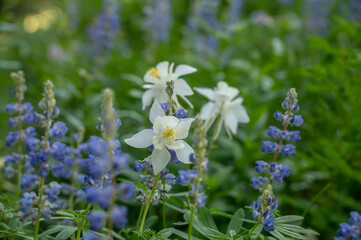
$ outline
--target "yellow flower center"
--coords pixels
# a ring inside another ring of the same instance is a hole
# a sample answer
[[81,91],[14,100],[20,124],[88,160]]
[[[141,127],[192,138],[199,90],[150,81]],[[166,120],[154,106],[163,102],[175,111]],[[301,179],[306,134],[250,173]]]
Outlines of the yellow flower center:
[[154,68],[153,67],[150,71],[149,75],[150,73],[150,75],[159,79],[161,78],[161,76],[158,69]]
[[168,126],[167,127],[163,132],[163,136],[161,137],[166,138],[172,138],[170,139],[174,140],[174,133],[175,135],[174,129]]

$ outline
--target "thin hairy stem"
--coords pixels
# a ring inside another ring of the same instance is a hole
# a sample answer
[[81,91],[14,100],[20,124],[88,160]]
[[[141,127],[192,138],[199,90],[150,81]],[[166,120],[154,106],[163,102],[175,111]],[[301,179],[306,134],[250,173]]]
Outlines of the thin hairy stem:
[[[85,220],[85,216],[83,216],[78,226],[77,234],[76,239],[79,240],[80,240],[80,237],[82,232],[82,228]],[[89,211],[91,207],[91,203],[90,205],[89,203],[86,209],[86,211]]]
[[136,225],[136,228],[138,228],[143,214],[145,206],[143,205],[142,205],[139,213]]
[[139,232],[142,233],[143,231],[144,224],[146,219],[147,213],[149,209],[150,204],[155,193],[159,179],[160,179],[160,175],[161,175],[159,172],[158,174],[155,181],[151,194],[146,204],[143,214],[140,226]]

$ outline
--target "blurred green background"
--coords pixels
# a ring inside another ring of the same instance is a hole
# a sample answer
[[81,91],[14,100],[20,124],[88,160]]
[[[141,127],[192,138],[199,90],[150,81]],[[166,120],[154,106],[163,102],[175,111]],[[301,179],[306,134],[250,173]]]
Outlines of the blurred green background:
[[[148,112],[141,112],[142,78],[146,71],[159,62],[167,60],[176,64],[189,64],[199,71],[185,78],[191,87],[214,87],[217,81],[223,80],[238,88],[251,119],[249,124],[240,126],[233,142],[223,133],[217,142],[218,148],[210,155],[210,167],[206,181],[208,198],[206,206],[219,208],[230,213],[241,207],[248,205],[257,198],[258,192],[251,190],[249,178],[257,175],[254,170],[255,160],[269,161],[272,156],[263,154],[260,150],[263,141],[268,140],[267,131],[269,125],[278,126],[272,114],[278,110],[289,88],[295,87],[299,93],[299,103],[305,124],[300,128],[302,141],[297,143],[296,157],[279,160],[291,168],[291,175],[282,186],[274,188],[282,214],[301,214],[310,207],[303,224],[321,233],[321,239],[329,239],[336,234],[338,222],[347,221],[349,212],[353,210],[361,212],[361,66],[360,35],[361,1],[335,0],[206,0],[152,0],[92,1],[86,0],[38,1],[2,0],[0,4],[0,128],[0,156],[12,152],[5,148],[5,138],[9,130],[5,108],[7,104],[16,101],[11,92],[14,86],[10,77],[11,71],[24,70],[27,82],[26,101],[36,104],[41,99],[42,83],[50,78],[56,86],[57,103],[61,111],[60,119],[66,122],[71,131],[75,131],[81,126],[86,126],[86,136],[98,134],[95,127],[98,122],[102,89],[109,87],[114,89],[123,127],[118,131],[121,140],[148,126]],[[207,100],[196,94],[189,98],[196,107],[188,113],[192,117]],[[124,145],[122,149],[132,155],[134,159],[144,157],[147,153]],[[181,220],[181,216],[169,214],[171,221]],[[218,224],[222,227],[222,218],[218,219]]]

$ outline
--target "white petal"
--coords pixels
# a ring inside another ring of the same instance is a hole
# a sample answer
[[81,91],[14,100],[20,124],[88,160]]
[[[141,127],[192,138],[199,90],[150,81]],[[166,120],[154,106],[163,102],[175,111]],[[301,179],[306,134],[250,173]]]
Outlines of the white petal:
[[228,111],[225,117],[225,123],[226,127],[228,127],[233,134],[236,134],[237,130],[238,121],[236,116],[232,113],[234,112]]
[[130,138],[124,140],[125,142],[126,143],[131,146],[137,148],[143,148],[148,147],[153,144],[153,138],[156,134],[153,130],[149,129],[145,129],[134,135]]
[[156,175],[165,168],[168,163],[170,160],[170,154],[166,148],[164,148],[160,150],[158,149],[154,149],[151,156],[151,160],[153,167],[154,175]]
[[184,145],[183,141],[169,141],[166,145],[167,148],[171,150],[175,150],[184,148],[185,145]]
[[193,73],[197,71],[197,69],[192,67],[188,65],[180,64],[182,65],[178,65],[175,70],[173,74],[174,78],[175,81],[178,77],[185,75]]
[[153,142],[154,148],[159,149],[163,149],[165,147],[165,143],[163,137],[158,135],[158,136],[153,137]]
[[232,108],[234,109],[233,112],[234,114],[237,118],[238,122],[243,123],[247,123],[251,120],[250,119],[247,113],[245,108],[241,105],[236,105]]
[[147,90],[143,93],[142,98],[142,110],[145,110],[146,107],[150,105],[154,96],[154,92],[153,89],[148,89],[150,90]]
[[193,91],[186,81],[183,79],[177,79],[179,80],[175,81],[174,90],[175,94],[186,96],[193,95]]
[[201,110],[200,115],[201,119],[206,120],[210,118],[211,118],[212,115],[216,115],[218,114],[217,111],[215,103],[211,102],[209,102],[203,106]]
[[179,119],[173,116],[163,116],[165,117],[160,117],[156,119],[153,125],[153,128],[155,132],[161,135],[163,134],[163,132],[167,127],[168,126],[174,129],[178,125],[179,121]]
[[155,102],[154,102],[150,110],[150,116],[149,118],[152,123],[154,123],[157,117],[163,117],[165,116],[165,112],[164,111],[160,105],[159,103]]
[[178,160],[186,164],[187,164],[191,163],[190,159],[190,155],[195,152],[194,151],[191,146],[184,141],[178,141],[181,142],[185,145],[184,146],[182,149],[177,149],[175,150]]
[[208,88],[194,88],[195,91],[202,95],[206,97],[210,100],[215,100],[215,96],[216,94],[212,89]]
[[168,61],[164,61],[159,63],[158,63],[156,67],[156,70],[157,68],[160,74],[162,78],[163,77],[164,77],[168,75],[168,71],[169,63]]
[[175,129],[174,128],[175,133],[174,135],[175,139],[185,139],[188,135],[191,124],[194,120],[194,118],[187,118],[185,119],[181,119],[179,122],[179,123]]

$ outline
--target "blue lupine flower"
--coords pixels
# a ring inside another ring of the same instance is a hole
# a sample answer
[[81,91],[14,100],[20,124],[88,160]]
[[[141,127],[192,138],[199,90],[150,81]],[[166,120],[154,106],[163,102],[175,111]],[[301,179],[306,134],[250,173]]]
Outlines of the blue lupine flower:
[[136,188],[133,184],[125,182],[123,182],[119,184],[119,189],[122,194],[121,195],[122,199],[128,201],[134,198],[135,194]]
[[71,175],[71,170],[67,168],[66,167],[63,163],[56,163],[51,166],[52,170],[54,176],[61,178],[69,178]]
[[87,143],[88,149],[88,153],[96,157],[100,157],[104,156],[107,152],[107,144],[100,138],[95,136],[91,136]]
[[271,231],[275,230],[275,226],[273,225],[274,221],[274,214],[268,209],[264,212],[263,217],[264,219],[263,224],[266,231]]
[[228,26],[232,25],[238,22],[242,12],[243,4],[243,0],[232,0],[231,3],[228,8],[228,17],[229,15],[228,22]]
[[136,160],[135,163],[135,165],[133,169],[135,172],[140,172],[143,168],[143,164]]
[[182,108],[175,111],[175,116],[178,118],[185,118],[187,117],[187,113],[185,109]]
[[295,149],[296,147],[291,144],[286,144],[288,145],[282,145],[280,148],[281,154],[284,156],[291,156],[295,155]]
[[10,117],[8,123],[9,127],[15,127],[18,123],[18,118],[16,117],[12,117],[11,119]]
[[46,194],[47,198],[50,202],[55,202],[57,199],[60,192],[60,188],[61,186],[56,182],[51,182],[47,187],[44,192]]
[[39,176],[44,178],[45,177],[48,175],[49,169],[49,165],[45,164],[47,165],[41,165],[40,168],[39,172]]
[[36,184],[37,176],[32,174],[27,173],[23,174],[23,175],[21,179],[21,184],[20,186],[22,190],[30,190],[34,188]]
[[278,144],[276,142],[264,141],[263,142],[263,146],[261,147],[261,151],[267,153],[271,153],[276,151]]
[[24,213],[26,213],[30,211],[32,207],[37,201],[38,200],[36,194],[33,192],[25,192],[23,195],[23,199],[22,197],[19,201],[20,207],[20,211]]
[[115,33],[119,30],[120,26],[119,11],[120,5],[118,1],[110,0],[103,0],[102,10],[100,14],[92,25],[88,29],[88,35],[92,45],[93,54],[98,55],[105,51],[105,52],[113,48],[113,42],[115,37]]
[[6,113],[10,115],[11,115],[15,114],[18,110],[18,105],[16,104],[8,104],[6,107]]
[[302,118],[302,116],[298,115],[293,116],[290,120],[290,123],[295,126],[301,126],[304,122]]
[[57,139],[62,139],[64,137],[68,130],[64,122],[58,121],[57,123],[56,121],[52,127],[49,132],[51,136],[52,136]]
[[117,151],[115,155],[114,156],[113,163],[114,161],[114,167],[113,165],[114,170],[118,171],[123,170],[129,167],[129,155],[127,154],[122,153],[121,151]]
[[160,103],[160,105],[165,113],[166,112],[169,110],[169,104],[167,103]]
[[66,151],[66,145],[60,142],[54,142],[52,145],[50,152],[52,153],[55,159],[59,161],[63,161],[65,157]]
[[285,120],[285,116],[281,113],[282,112],[276,111],[274,115],[275,119],[282,122]]
[[4,157],[5,159],[5,165],[14,164],[16,164],[17,163],[20,156],[16,153],[12,153],[12,155],[8,155]]
[[269,164],[264,161],[256,161],[257,166],[255,168],[256,172],[262,173],[262,172],[266,171],[266,170],[269,166]]
[[183,170],[179,170],[178,172],[178,176],[176,180],[177,183],[183,186],[186,186],[190,184],[197,176],[197,170],[193,169],[191,170],[186,170],[188,171]]
[[11,166],[5,166],[4,171],[4,173],[7,178],[11,178],[14,174],[15,173],[15,169]]
[[25,147],[26,151],[31,152],[36,150],[40,142],[38,139],[34,138],[29,138],[26,140],[26,144]]
[[17,131],[13,132],[9,132],[7,137],[5,138],[6,142],[6,146],[9,147],[13,146],[17,141],[18,139],[18,135],[19,135]]
[[34,127],[30,126],[31,127],[27,127],[25,130],[25,133],[27,137],[31,138],[31,137],[35,138],[37,135],[36,131]]
[[171,14],[171,0],[152,0],[152,6],[146,6],[143,11],[145,14],[144,28],[149,31],[148,32],[152,41],[157,43],[160,42],[167,42],[169,39],[171,23],[172,23]]
[[128,222],[127,218],[128,212],[128,211],[127,207],[123,206],[119,206],[115,205],[113,210],[111,214],[111,216],[113,220],[114,226],[119,229],[120,228],[124,227]]
[[29,113],[33,111],[33,107],[31,103],[25,103],[21,105],[21,106],[22,111],[26,111],[24,112]]
[[106,216],[104,212],[100,210],[94,210],[88,215],[88,219],[90,223],[90,229],[96,231],[100,231],[104,225],[105,224],[105,220]]
[[349,238],[352,240],[358,240],[361,234],[361,215],[358,213],[354,211],[350,213],[351,217],[349,219],[349,223],[340,223],[340,229],[338,229],[337,233],[339,237],[336,237],[333,239],[338,240],[346,240],[344,239]]
[[22,116],[21,118],[24,123],[31,124],[33,121],[33,113],[31,112],[29,112],[23,115]]
[[252,177],[251,180],[253,184],[251,184],[251,188],[257,190],[257,189],[261,191],[262,190],[263,190],[268,179],[267,177]]
[[33,112],[33,123],[34,125],[38,125],[44,120],[44,116],[36,112]]

